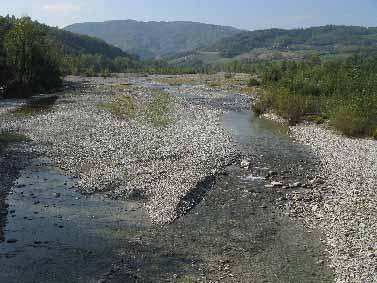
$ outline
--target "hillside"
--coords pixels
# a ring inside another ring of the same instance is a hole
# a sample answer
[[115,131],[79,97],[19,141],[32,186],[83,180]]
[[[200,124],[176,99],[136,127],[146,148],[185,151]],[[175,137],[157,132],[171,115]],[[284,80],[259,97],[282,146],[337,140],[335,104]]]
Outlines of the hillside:
[[65,54],[74,55],[85,54],[89,54],[93,55],[98,54],[111,59],[118,57],[130,57],[130,55],[118,48],[109,44],[102,40],[92,37],[83,35],[75,34],[75,33],[51,27],[44,25],[38,24],[41,30],[56,44],[63,50]]
[[241,31],[235,28],[213,25],[191,22],[140,22],[131,20],[117,21],[82,23],[74,24],[66,27],[65,30],[77,33],[96,37],[104,40],[108,43],[116,46],[127,52],[138,55],[142,58],[154,58],[173,53],[181,52],[198,48],[202,48],[213,44],[221,39],[237,34]]
[[377,28],[372,28],[349,26],[324,26],[304,29],[294,29],[290,30],[278,29],[274,29],[242,32],[227,38],[222,39],[208,47],[189,52],[177,54],[166,58],[171,65],[180,66],[189,66],[201,64],[207,65],[220,64],[234,60],[250,63],[289,59],[303,59],[306,55],[314,52],[320,54],[322,58],[346,57],[352,54],[364,51],[373,51],[377,50]]
[[260,48],[265,48],[270,50],[287,51],[305,51],[309,50],[313,51],[334,53],[349,52],[366,48],[377,48],[377,28],[371,28],[351,26],[332,26],[315,27],[304,29],[294,29],[290,30],[276,29],[263,30],[243,32],[221,40],[207,48],[206,51],[218,52],[224,57],[234,57],[254,50]]

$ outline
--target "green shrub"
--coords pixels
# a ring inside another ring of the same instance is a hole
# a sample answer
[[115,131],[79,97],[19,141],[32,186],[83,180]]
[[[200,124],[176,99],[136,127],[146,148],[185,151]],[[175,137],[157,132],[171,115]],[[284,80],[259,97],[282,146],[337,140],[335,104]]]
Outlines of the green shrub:
[[354,108],[350,105],[341,105],[343,106],[338,106],[336,110],[332,114],[331,119],[331,123],[335,128],[339,130],[344,134],[348,136],[363,136],[368,135],[371,131],[371,126],[368,117],[365,112],[361,111],[360,109]]
[[254,100],[252,104],[252,109],[257,115],[261,115],[267,112],[272,108],[273,108],[274,98],[273,93],[272,91],[267,89],[268,90],[263,90],[259,91],[257,96]]
[[252,78],[248,80],[247,85],[249,87],[260,86],[261,84],[257,79],[253,78]]
[[372,137],[376,140],[377,140],[377,128],[376,128],[373,133]]
[[305,99],[304,97],[298,95],[294,95],[290,94],[287,90],[281,89],[279,94],[277,98],[276,104],[277,114],[287,119],[288,119],[289,122],[293,124],[298,122],[302,120],[302,118],[305,113],[305,108],[306,104]]
[[324,117],[316,115],[312,116],[307,117],[307,120],[312,122],[318,125],[323,124],[325,121]]

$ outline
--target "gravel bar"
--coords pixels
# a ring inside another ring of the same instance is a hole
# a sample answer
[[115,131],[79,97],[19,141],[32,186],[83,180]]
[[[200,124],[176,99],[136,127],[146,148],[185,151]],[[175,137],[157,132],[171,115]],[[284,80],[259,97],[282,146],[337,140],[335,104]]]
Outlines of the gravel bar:
[[[112,197],[129,197],[144,201],[153,222],[160,224],[171,222],[195,205],[195,191],[198,185],[206,181],[207,177],[221,173],[225,166],[231,163],[238,155],[229,135],[223,127],[221,111],[198,105],[191,105],[178,98],[174,98],[171,109],[168,115],[172,123],[165,127],[155,127],[142,119],[118,119],[99,107],[99,103],[111,100],[114,95],[129,94],[137,101],[150,100],[152,89],[140,87],[127,88],[121,78],[109,80],[97,78],[84,81],[74,80],[77,90],[68,91],[58,99],[51,111],[24,117],[10,117],[0,124],[0,130],[15,130],[25,134],[38,144],[38,148],[68,173],[79,177],[79,190],[85,193],[105,193]],[[77,83],[84,83],[81,87],[77,87]]]
[[351,282],[363,282],[373,283],[377,282],[377,156],[377,142],[369,139],[353,139],[338,135],[326,128],[313,125],[301,125],[290,128],[290,134],[296,140],[311,147],[314,154],[322,161],[322,174],[327,180],[320,191],[320,201],[302,202],[304,218],[311,226],[321,229],[326,236],[325,240],[337,278],[336,282],[340,283]]

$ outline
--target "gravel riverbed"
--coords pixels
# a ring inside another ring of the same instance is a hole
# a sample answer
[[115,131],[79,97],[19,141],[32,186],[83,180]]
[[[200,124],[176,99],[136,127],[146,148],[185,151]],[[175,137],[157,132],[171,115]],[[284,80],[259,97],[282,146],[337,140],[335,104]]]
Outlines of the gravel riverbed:
[[326,179],[326,183],[322,184],[317,192],[317,198],[313,198],[309,201],[299,201],[303,218],[309,225],[323,231],[326,237],[324,241],[328,248],[333,268],[337,277],[336,282],[340,283],[351,282],[364,282],[372,283],[377,282],[377,156],[377,142],[372,140],[347,138],[339,135],[326,128],[312,125],[302,125],[289,128],[291,136],[299,142],[310,146],[313,152],[321,161],[321,173]]
[[179,99],[174,98],[168,115],[171,122],[165,127],[156,127],[141,117],[136,119],[119,119],[99,107],[100,103],[111,100],[116,95],[129,94],[137,101],[148,101],[152,94],[151,89],[140,87],[131,88],[121,85],[126,85],[126,81],[114,79],[108,80],[97,78],[84,82],[84,86],[74,91],[68,91],[57,100],[51,111],[23,117],[12,117],[1,124],[0,131],[10,131],[14,130],[24,133],[38,144],[39,149],[69,173],[80,177],[78,189],[85,193],[105,192],[112,197],[121,197],[126,196],[145,201],[146,206],[154,223],[168,223],[187,211],[195,204],[196,196],[193,192],[199,184],[207,180],[206,178],[217,174],[237,157],[237,152],[228,134],[222,126],[221,111],[198,105],[190,105]]
[[[8,114],[25,103],[17,102],[1,107],[0,131],[12,131],[23,133],[33,141],[32,145],[25,143],[19,150],[0,157],[0,187],[10,188],[16,177],[23,156],[40,154],[49,158],[71,176],[80,177],[76,189],[85,194],[102,193],[111,198],[127,198],[144,202],[152,221],[157,224],[171,223],[149,242],[173,249],[176,245],[189,254],[197,248],[196,255],[208,248],[208,255],[215,251],[214,238],[207,237],[209,226],[216,240],[225,237],[218,243],[217,252],[223,256],[223,245],[234,244],[234,256],[228,255],[239,269],[240,279],[250,267],[250,258],[240,256],[239,247],[243,245],[245,255],[261,245],[261,252],[277,242],[279,247],[297,242],[297,248],[288,247],[282,249],[280,258],[276,264],[279,272],[290,266],[291,272],[282,272],[279,278],[288,278],[294,274],[307,280],[315,267],[320,279],[332,278],[321,275],[326,266],[320,245],[315,240],[316,234],[308,235],[284,218],[279,219],[276,207],[282,208],[279,213],[301,219],[310,231],[322,231],[337,283],[360,282],[377,282],[377,195],[377,142],[370,140],[351,139],[340,136],[325,128],[312,125],[301,125],[288,128],[290,136],[301,145],[267,135],[247,142],[245,152],[232,139],[224,126],[223,115],[225,111],[248,111],[250,97],[227,90],[214,90],[204,85],[167,87],[153,82],[158,76],[150,78],[68,78],[71,85],[49,108],[41,111]],[[155,126],[142,115],[132,119],[119,119],[100,105],[122,95],[129,95],[138,103],[148,103],[153,97],[154,91],[165,91],[172,98],[167,115],[169,123],[164,126]],[[257,177],[254,166],[269,166],[267,179],[262,178],[259,185],[242,183],[238,172],[231,176],[218,176],[219,188],[208,193],[216,180],[213,176],[221,175],[227,166],[240,158],[240,153],[250,152],[250,166],[244,174]],[[257,261],[254,256],[256,274],[265,266],[265,260]],[[9,190],[0,191],[0,210],[6,210],[1,194],[6,195]],[[266,224],[261,237],[253,234],[262,224]],[[227,271],[229,282],[242,282]],[[173,222],[200,202],[198,206],[183,218]],[[275,247],[266,260],[276,259]],[[313,254],[301,251],[312,244]],[[275,172],[269,169],[279,165],[285,165]],[[226,236],[239,230],[233,240]],[[167,257],[164,252],[156,261]],[[292,229],[281,233],[281,227]],[[260,245],[253,241],[260,238]],[[292,257],[299,262],[292,264]],[[141,253],[135,248],[135,256]],[[144,268],[150,268],[147,260]],[[266,275],[272,273],[266,267]],[[288,254],[286,262],[281,259]],[[306,154],[309,147],[312,155]],[[286,227],[280,223],[291,223]],[[129,86],[131,80],[135,85]],[[266,241],[270,235],[272,240]]]

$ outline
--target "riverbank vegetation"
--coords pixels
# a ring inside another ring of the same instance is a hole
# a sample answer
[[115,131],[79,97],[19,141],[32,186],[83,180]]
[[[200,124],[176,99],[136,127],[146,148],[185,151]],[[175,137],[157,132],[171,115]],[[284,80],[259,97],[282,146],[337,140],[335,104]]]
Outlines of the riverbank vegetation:
[[348,59],[322,62],[318,56],[314,55],[303,61],[289,61],[267,64],[260,73],[261,83],[264,90],[259,92],[253,107],[256,112],[260,114],[271,111],[275,112],[293,123],[306,119],[320,123],[328,119],[330,124],[347,136],[372,136],[377,129],[377,56],[353,56]]
[[14,19],[16,18],[0,18],[0,67],[1,71],[0,78],[0,86],[6,95],[21,97],[28,96],[33,92],[44,92],[61,86],[61,73],[59,67],[59,57],[52,45],[40,31],[34,27],[32,21],[28,18]]
[[27,17],[17,18],[8,16],[0,18],[0,96],[9,97],[29,97],[34,93],[51,92],[62,87],[62,76],[70,74],[93,76],[98,74],[107,75],[113,72],[120,72],[139,71],[142,66],[141,62],[116,47],[109,45],[101,40],[72,33],[38,23]]

